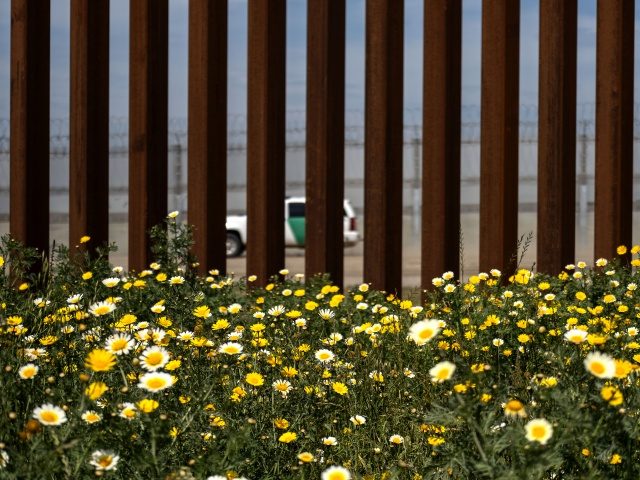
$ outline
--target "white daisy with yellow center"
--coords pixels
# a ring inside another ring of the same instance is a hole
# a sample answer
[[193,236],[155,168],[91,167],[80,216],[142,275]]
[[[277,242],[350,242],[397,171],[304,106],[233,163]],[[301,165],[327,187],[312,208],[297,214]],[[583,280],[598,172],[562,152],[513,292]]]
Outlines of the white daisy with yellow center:
[[218,348],[218,352],[230,355],[236,355],[242,353],[244,347],[240,344],[235,342],[228,342],[223,344]]
[[242,308],[242,307],[240,304],[236,303],[232,304],[228,307],[228,312],[232,314],[236,314],[240,312]]
[[524,425],[527,440],[540,443],[541,445],[545,445],[553,435],[553,427],[546,419],[540,418],[530,420],[525,426]]
[[69,296],[66,301],[70,304],[78,304],[82,298],[83,296],[83,294],[76,294]]
[[89,313],[97,317],[106,315],[112,312],[116,309],[116,305],[113,302],[103,301],[92,304],[89,308]]
[[315,358],[322,363],[327,363],[332,361],[335,357],[334,353],[327,349],[320,349],[315,352]]
[[330,446],[336,446],[338,443],[337,439],[335,437],[331,436],[327,437],[323,437],[322,440],[323,445]]
[[328,320],[334,317],[336,315],[335,314],[332,310],[328,309],[320,309],[318,312],[318,314],[322,319],[327,320]]
[[272,385],[273,389],[277,392],[281,393],[285,398],[289,392],[293,389],[292,385],[289,381],[285,380],[277,380],[272,383]]
[[396,434],[389,436],[389,441],[390,443],[395,445],[399,445],[404,443],[404,438],[400,435]]
[[82,420],[84,420],[87,424],[91,424],[100,422],[102,420],[102,416],[97,412],[92,410],[88,410],[90,411],[85,411],[81,416]]
[[583,342],[587,339],[588,334],[586,331],[579,329],[572,329],[567,331],[564,335],[565,340],[575,344],[579,344]]
[[23,366],[18,370],[18,374],[21,378],[25,380],[34,378],[37,374],[39,370],[39,367],[34,364],[30,363]]
[[67,417],[65,411],[61,408],[52,404],[45,404],[41,406],[36,408],[35,408],[32,416],[42,424],[48,426],[58,426],[67,421]]
[[278,305],[269,309],[267,313],[273,317],[277,317],[283,314],[286,310],[284,306],[282,305]]
[[415,323],[410,327],[408,336],[410,340],[414,341],[419,346],[424,345],[430,341],[439,333],[441,328],[439,320],[432,319],[430,320],[423,320]]
[[507,416],[512,417],[516,417],[527,418],[527,413],[524,404],[520,400],[512,399],[503,405],[504,412]]
[[95,467],[96,471],[104,471],[115,470],[117,466],[119,460],[119,456],[114,453],[110,451],[97,450],[92,453],[91,457],[90,464]]
[[163,372],[148,372],[141,376],[139,380],[138,387],[151,392],[157,392],[169,388],[176,382],[173,376],[167,373]]
[[181,341],[186,342],[188,342],[192,340],[195,336],[193,332],[189,331],[183,331],[179,333],[177,338]]
[[614,378],[616,371],[616,367],[615,360],[608,355],[595,351],[588,354],[584,361],[584,365],[586,370],[593,375],[599,378],[606,379]]
[[345,468],[341,466],[331,466],[322,472],[321,476],[321,480],[349,480],[352,478],[350,472]]
[[431,377],[431,381],[435,383],[441,383],[450,379],[451,379],[456,369],[456,365],[448,361],[442,361],[437,364],[428,371]]
[[116,286],[120,283],[120,279],[116,277],[110,277],[102,280],[102,284],[108,288],[112,288]]
[[155,371],[165,366],[170,359],[170,354],[166,349],[160,346],[152,346],[143,351],[139,358],[142,367],[148,371]]
[[135,341],[130,335],[124,334],[116,334],[107,338],[105,342],[105,349],[116,355],[126,355],[133,349],[135,345]]
[[120,410],[119,416],[128,420],[131,420],[135,418],[137,414],[137,410],[136,406],[132,403],[128,402],[126,402],[122,404],[121,411]]
[[360,415],[350,416],[350,420],[353,424],[357,426],[362,425],[366,423],[366,417]]

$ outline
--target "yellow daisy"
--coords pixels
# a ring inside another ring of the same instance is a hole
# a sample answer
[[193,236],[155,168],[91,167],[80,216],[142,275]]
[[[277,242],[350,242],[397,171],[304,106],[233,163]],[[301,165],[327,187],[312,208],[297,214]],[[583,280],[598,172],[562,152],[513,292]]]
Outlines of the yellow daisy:
[[278,441],[284,443],[290,443],[296,440],[298,435],[294,432],[284,432],[278,439]]
[[143,399],[139,401],[138,401],[136,405],[140,411],[144,412],[145,413],[150,413],[154,411],[158,408],[159,404],[159,402],[155,400],[151,399]]
[[263,386],[264,382],[264,378],[261,374],[254,372],[250,373],[248,373],[245,378],[246,383],[255,387]]
[[315,458],[313,454],[309,452],[301,452],[301,453],[297,455],[297,457],[301,462],[306,463],[312,462],[316,459]]
[[96,372],[107,371],[111,370],[115,366],[116,362],[116,358],[114,354],[108,350],[102,349],[95,349],[89,353],[85,360],[85,366]]

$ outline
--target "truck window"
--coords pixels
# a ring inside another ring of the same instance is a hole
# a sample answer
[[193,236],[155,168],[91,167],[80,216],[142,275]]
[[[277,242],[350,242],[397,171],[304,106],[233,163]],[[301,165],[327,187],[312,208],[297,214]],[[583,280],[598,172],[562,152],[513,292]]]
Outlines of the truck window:
[[305,217],[305,203],[295,203],[291,202],[293,203],[289,203],[289,216],[290,218],[297,217]]

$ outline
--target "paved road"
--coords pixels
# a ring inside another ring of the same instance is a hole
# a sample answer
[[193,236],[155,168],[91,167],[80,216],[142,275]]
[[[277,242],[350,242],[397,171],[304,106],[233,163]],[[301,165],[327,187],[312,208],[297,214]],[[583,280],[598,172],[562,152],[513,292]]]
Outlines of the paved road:
[[[405,216],[403,224],[403,284],[406,289],[417,287],[420,282],[420,235],[414,234],[411,216]],[[475,213],[463,213],[461,219],[463,242],[463,275],[467,276],[478,272],[479,215]],[[581,222],[577,219],[576,240],[576,260],[593,261],[593,214],[591,213]],[[354,285],[363,281],[363,246],[361,241],[357,246],[345,249],[344,265],[345,285]],[[122,223],[110,224],[111,241],[116,242],[120,248],[112,257],[112,263],[126,266],[127,256],[127,225]],[[293,273],[303,272],[305,251],[301,249],[287,249],[285,266]],[[522,212],[519,217],[519,235],[525,235],[536,231],[536,214],[532,212]],[[228,260],[228,270],[238,276],[245,275],[246,256],[241,257]],[[67,243],[68,236],[66,224],[52,224],[50,236],[58,242]],[[534,236],[523,258],[522,266],[531,267],[535,261],[536,243]],[[635,243],[640,243],[640,212],[634,212],[633,238]],[[0,223],[0,234],[8,232],[8,223]],[[450,247],[459,249],[455,244]]]

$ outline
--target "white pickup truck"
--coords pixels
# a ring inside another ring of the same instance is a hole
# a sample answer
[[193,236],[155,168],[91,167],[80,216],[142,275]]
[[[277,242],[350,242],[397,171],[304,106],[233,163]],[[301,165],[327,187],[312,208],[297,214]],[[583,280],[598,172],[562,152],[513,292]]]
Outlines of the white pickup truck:
[[[285,247],[305,247],[305,197],[288,197],[285,202]],[[246,247],[247,235],[247,215],[242,215],[227,216],[226,223],[227,236],[226,241],[226,252],[228,257],[236,257],[242,254]],[[345,199],[343,211],[344,237],[344,246],[354,246],[360,238],[357,228],[356,216],[353,208],[349,201]]]

